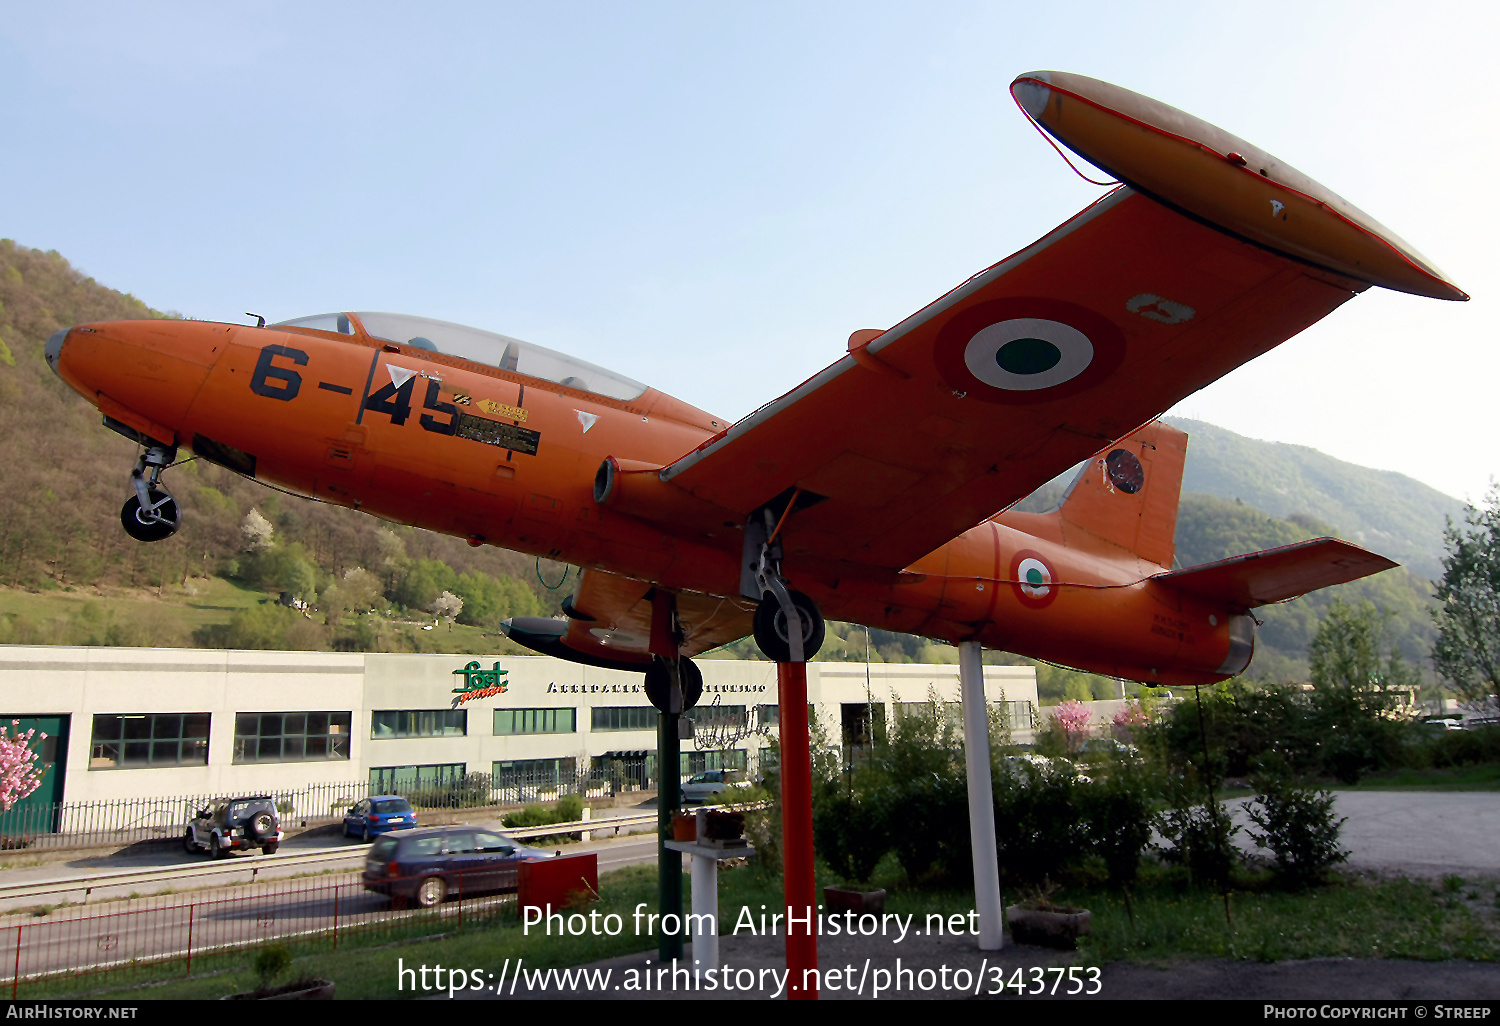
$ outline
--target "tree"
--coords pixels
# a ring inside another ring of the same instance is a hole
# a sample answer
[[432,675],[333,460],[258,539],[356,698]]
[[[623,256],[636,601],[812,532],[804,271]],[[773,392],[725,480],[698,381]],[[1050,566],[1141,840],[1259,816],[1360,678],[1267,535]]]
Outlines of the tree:
[[36,766],[37,753],[31,746],[32,739],[43,740],[48,736],[33,729],[23,733],[19,731],[20,720],[12,720],[12,727],[18,731],[14,737],[7,737],[7,728],[0,726],[0,810],[8,811],[18,801],[33,793],[41,783],[44,771]]
[[458,616],[463,607],[463,600],[447,591],[443,591],[439,597],[434,600],[430,608],[436,615],[451,621]]
[[1444,577],[1434,584],[1438,606],[1433,613],[1439,635],[1431,654],[1438,673],[1451,682],[1466,701],[1500,701],[1500,485],[1492,485],[1482,510],[1469,506],[1462,528],[1450,522],[1444,534],[1448,552],[1443,559]]
[[273,544],[273,525],[253,507],[241,521],[240,530],[245,551],[258,554],[269,550]]
[[1386,639],[1387,616],[1366,601],[1355,607],[1334,599],[1309,649],[1313,691],[1311,699],[1312,718],[1322,742],[1323,767],[1347,784],[1356,782],[1365,771],[1392,766],[1398,757],[1405,724],[1397,715],[1403,690],[1417,686],[1420,678]]

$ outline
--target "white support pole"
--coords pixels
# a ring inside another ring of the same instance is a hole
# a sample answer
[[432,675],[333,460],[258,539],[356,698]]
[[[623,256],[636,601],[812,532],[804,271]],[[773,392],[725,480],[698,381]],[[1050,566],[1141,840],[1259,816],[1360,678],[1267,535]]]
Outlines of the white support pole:
[[718,853],[696,853],[692,855],[691,874],[691,908],[696,923],[691,939],[695,968],[702,971],[719,969],[719,939],[717,933],[718,901],[717,875]]
[[966,641],[959,644],[959,658],[969,807],[976,904],[979,922],[979,946],[981,951],[997,951],[1003,947],[1003,911],[998,875],[998,862],[991,776],[988,714],[985,696],[981,645],[976,641]]

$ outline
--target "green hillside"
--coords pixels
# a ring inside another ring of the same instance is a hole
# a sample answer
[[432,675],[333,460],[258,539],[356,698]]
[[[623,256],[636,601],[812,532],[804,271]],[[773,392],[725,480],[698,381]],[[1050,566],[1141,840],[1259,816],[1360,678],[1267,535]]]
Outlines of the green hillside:
[[1309,517],[1333,527],[1333,533],[1402,563],[1424,579],[1441,575],[1442,535],[1447,517],[1461,522],[1465,504],[1397,472],[1373,470],[1344,462],[1304,446],[1254,440],[1204,422],[1171,418],[1167,421],[1190,434],[1183,490],[1239,501],[1278,518]]

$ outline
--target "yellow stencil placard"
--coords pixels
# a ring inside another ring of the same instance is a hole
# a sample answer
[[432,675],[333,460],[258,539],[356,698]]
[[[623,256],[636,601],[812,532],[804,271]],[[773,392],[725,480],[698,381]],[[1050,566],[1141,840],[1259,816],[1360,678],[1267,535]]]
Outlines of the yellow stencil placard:
[[486,399],[479,399],[475,404],[481,409],[494,415],[512,419],[522,422],[527,420],[528,411],[523,408]]

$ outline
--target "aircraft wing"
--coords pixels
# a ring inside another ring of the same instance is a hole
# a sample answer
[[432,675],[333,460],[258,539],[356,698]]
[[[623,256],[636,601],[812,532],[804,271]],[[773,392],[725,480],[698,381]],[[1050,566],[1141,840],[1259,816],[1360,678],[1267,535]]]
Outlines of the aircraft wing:
[[1247,609],[1291,599],[1318,589],[1359,579],[1400,565],[1391,560],[1339,539],[1325,537],[1244,555],[1160,575],[1153,579],[1171,583],[1184,590],[1212,598],[1223,599]]
[[985,270],[883,333],[855,333],[849,355],[660,471],[659,478],[711,508],[741,518],[765,504],[785,506],[794,488],[801,493],[782,533],[789,568],[828,560],[898,570],[1006,507],[1224,374],[1303,330],[1367,287],[1366,283],[1302,263],[1231,236],[1128,187],[1120,187],[1031,246]]
[[[578,587],[568,604],[573,614],[566,621],[541,618],[514,618],[503,626],[509,638],[536,651],[587,664],[623,669],[639,669],[650,661],[652,584],[632,578],[593,569],[583,570]],[[751,634],[754,603],[707,596],[692,592],[679,592],[676,596],[678,616],[684,637],[679,649],[683,656],[697,655]]]

